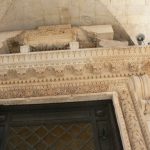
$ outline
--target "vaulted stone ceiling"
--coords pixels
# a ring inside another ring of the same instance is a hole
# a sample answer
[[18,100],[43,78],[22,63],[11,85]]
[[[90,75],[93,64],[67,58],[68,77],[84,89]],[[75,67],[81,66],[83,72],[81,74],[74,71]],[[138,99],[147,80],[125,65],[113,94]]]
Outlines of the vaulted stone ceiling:
[[117,34],[115,36],[118,38],[123,39],[127,37],[127,32],[134,42],[135,40],[135,36],[139,33],[145,33],[147,37],[150,35],[149,26],[150,16],[149,18],[150,11],[149,13],[150,4],[149,0],[138,0],[135,4],[135,0],[0,0],[0,31],[7,31],[27,29],[31,29],[41,25],[61,24],[65,24],[70,23],[74,25],[82,25],[105,24],[112,24]]

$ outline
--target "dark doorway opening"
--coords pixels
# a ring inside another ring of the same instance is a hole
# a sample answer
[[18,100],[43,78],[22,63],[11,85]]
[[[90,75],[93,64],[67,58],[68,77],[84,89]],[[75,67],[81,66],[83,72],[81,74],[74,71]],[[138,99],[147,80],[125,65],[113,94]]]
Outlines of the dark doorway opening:
[[63,103],[40,105],[35,105],[13,106],[0,106],[0,146],[2,150],[50,150],[121,150],[123,149],[119,131],[114,111],[114,107],[110,99],[106,101],[98,101],[67,103]]

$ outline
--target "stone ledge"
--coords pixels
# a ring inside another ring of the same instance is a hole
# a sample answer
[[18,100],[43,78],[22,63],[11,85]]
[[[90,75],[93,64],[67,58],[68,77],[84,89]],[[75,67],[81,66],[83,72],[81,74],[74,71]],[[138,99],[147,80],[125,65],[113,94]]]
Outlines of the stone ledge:
[[80,58],[84,59],[83,58],[93,57],[104,56],[110,57],[108,56],[120,56],[122,55],[127,56],[131,56],[131,54],[135,56],[136,55],[150,55],[150,47],[148,46],[142,47],[144,46],[128,46],[130,47],[122,48],[91,48],[75,50],[64,50],[52,51],[46,52],[48,51],[42,52],[34,52],[23,54],[19,53],[13,54],[4,54],[0,55],[0,65],[4,65],[8,64],[19,63],[27,62],[27,63],[36,61],[37,62],[52,60],[69,59]]

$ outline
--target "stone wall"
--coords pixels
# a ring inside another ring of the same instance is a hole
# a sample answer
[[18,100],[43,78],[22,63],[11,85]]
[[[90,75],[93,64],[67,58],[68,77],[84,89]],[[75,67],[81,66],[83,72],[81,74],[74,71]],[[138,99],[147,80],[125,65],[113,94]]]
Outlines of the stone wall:
[[66,24],[70,23],[74,25],[82,25],[105,24],[112,24],[117,32],[116,37],[122,39],[128,36],[125,31],[131,36],[132,40],[136,43],[135,37],[138,33],[142,33],[146,34],[146,40],[148,43],[150,36],[149,32],[150,32],[149,28],[150,16],[149,17],[150,9],[150,1],[148,0],[89,0],[50,0],[52,1],[46,0],[25,0],[27,1],[21,0],[16,1],[8,0],[0,0],[1,7],[0,14],[0,31],[31,29],[41,25],[62,24]]
[[150,1],[148,0],[136,0],[138,1],[132,0],[101,0],[112,14],[119,22],[126,31],[130,36],[135,43],[136,43],[136,39],[135,37],[140,33],[141,33],[145,34],[146,38],[145,43],[149,42],[150,40],[150,25],[149,27],[150,19]]

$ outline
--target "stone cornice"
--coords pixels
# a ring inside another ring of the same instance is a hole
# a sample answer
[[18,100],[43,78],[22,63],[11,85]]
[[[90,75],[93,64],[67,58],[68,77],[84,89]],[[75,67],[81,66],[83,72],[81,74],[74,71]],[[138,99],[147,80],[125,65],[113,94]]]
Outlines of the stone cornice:
[[25,63],[42,62],[51,61],[55,64],[56,62],[56,66],[58,64],[57,60],[60,60],[60,64],[64,59],[67,63],[67,60],[73,60],[75,59],[82,60],[93,57],[93,58],[98,57],[104,57],[102,58],[108,57],[113,58],[117,57],[119,59],[117,60],[122,59],[117,56],[121,56],[125,58],[133,58],[132,55],[142,57],[145,55],[145,57],[149,55],[150,57],[150,48],[149,46],[141,47],[133,46],[129,46],[131,47],[121,48],[106,49],[102,48],[91,48],[75,50],[64,50],[40,52],[34,52],[22,54],[18,53],[14,54],[6,54],[0,55],[0,65],[13,64],[22,63],[20,64]]
[[38,83],[46,81],[54,82],[78,80],[84,80],[105,78],[125,78],[129,77],[133,75],[137,75],[150,74],[150,68],[149,70],[150,62],[150,47],[127,47],[129,48],[105,49],[100,48],[90,49],[82,49],[74,51],[68,50],[59,51],[43,52],[35,52],[23,54],[14,54],[0,55],[0,84],[9,84],[16,83],[14,84],[25,83]]
[[[56,95],[53,91],[57,91],[56,89],[59,89],[58,85],[61,86],[66,87],[66,84],[71,85],[85,83],[90,86],[90,82],[102,82],[111,81],[115,83],[120,81],[126,83],[130,76],[137,75],[150,74],[150,47],[134,47],[111,49],[103,49],[99,48],[93,49],[82,49],[75,51],[68,50],[64,51],[38,52],[29,53],[23,54],[18,54],[0,55],[0,92],[1,90],[0,98],[13,98],[28,97],[32,97],[37,96],[31,92],[26,92],[33,88],[35,92],[38,96],[51,95]],[[48,87],[52,90],[46,93],[45,87],[47,89],[47,87]],[[19,94],[19,90],[21,94]],[[39,87],[39,89],[36,88]]]

